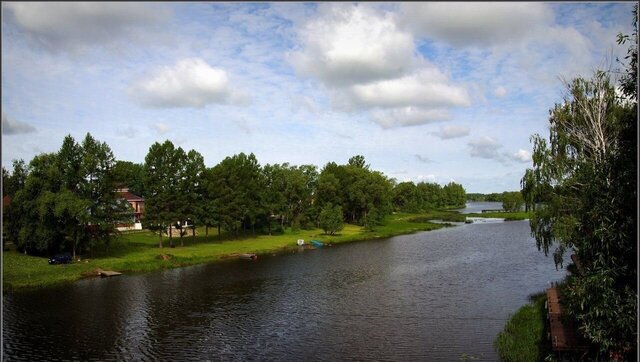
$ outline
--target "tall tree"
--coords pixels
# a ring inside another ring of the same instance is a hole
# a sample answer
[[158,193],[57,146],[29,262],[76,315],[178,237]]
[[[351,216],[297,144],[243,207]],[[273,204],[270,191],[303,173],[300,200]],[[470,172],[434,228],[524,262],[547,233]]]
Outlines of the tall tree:
[[637,179],[637,98],[622,99],[618,96],[607,72],[598,71],[591,79],[578,78],[567,84],[568,95],[564,102],[555,106],[550,113],[550,128],[549,141],[534,134],[533,168],[522,181],[526,200],[530,204],[536,197],[541,198],[543,206],[537,208],[531,221],[531,228],[538,246],[546,253],[555,246],[554,260],[559,263],[565,250],[573,249],[583,265],[583,273],[569,277],[566,284],[566,295],[568,310],[579,322],[581,332],[600,347],[601,351],[632,356],[637,345],[637,283],[637,224],[636,215],[637,195],[636,191]]
[[156,142],[150,148],[145,158],[144,175],[144,186],[146,194],[145,201],[145,221],[147,228],[156,231],[159,236],[159,248],[163,247],[162,236],[174,220],[174,214],[173,199],[175,192],[175,185],[172,185],[173,171],[172,166],[174,159],[175,149],[173,145],[170,141],[166,141],[162,144]]

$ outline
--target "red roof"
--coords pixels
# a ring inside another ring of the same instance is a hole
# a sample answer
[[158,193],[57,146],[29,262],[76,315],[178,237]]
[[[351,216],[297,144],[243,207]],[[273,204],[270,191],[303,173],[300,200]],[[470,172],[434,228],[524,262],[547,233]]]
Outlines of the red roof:
[[116,195],[117,197],[126,199],[127,201],[132,202],[144,201],[145,200],[141,197],[131,193],[132,192],[127,191],[125,192],[117,192]]
[[2,204],[3,208],[6,208],[11,202],[11,197],[8,195],[7,195],[3,197]]

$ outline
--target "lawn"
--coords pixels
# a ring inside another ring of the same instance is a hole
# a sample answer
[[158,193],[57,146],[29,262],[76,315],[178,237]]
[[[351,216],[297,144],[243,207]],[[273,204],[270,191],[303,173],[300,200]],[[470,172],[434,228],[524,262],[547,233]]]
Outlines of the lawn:
[[[210,229],[210,235],[205,237],[204,228],[198,229],[195,239],[188,235],[183,238],[184,246],[180,246],[180,239],[174,237],[175,248],[168,248],[168,237],[163,237],[164,248],[158,248],[158,236],[147,231],[122,233],[118,239],[112,242],[108,254],[105,249],[95,253],[92,257],[84,254],[81,260],[65,265],[49,265],[47,258],[25,255],[9,249],[3,253],[3,276],[4,290],[19,290],[47,286],[97,275],[96,269],[112,270],[126,273],[143,272],[219,261],[238,253],[270,254],[297,248],[296,241],[301,238],[308,242],[315,239],[334,244],[387,237],[395,235],[438,229],[445,226],[428,222],[427,219],[436,215],[432,214],[394,214],[387,217],[384,225],[375,227],[373,231],[366,231],[363,227],[347,224],[337,235],[326,235],[319,229],[293,231],[289,229],[281,235],[252,235],[236,238],[224,233],[221,237],[217,235],[217,229]],[[452,213],[438,212],[440,216]],[[169,259],[162,259],[163,254]]]

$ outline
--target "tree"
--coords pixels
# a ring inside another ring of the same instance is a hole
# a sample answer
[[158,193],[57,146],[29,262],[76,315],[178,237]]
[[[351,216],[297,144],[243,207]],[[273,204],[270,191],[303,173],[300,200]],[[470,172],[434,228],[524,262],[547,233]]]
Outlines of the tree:
[[[203,173],[205,169],[204,160],[201,154],[194,150],[190,150],[186,156],[184,167],[185,174],[180,184],[180,193],[186,196],[186,204],[183,210],[183,219],[191,221],[192,236],[195,241],[195,231],[196,225],[204,221],[203,209],[206,202],[203,198],[204,192]],[[182,246],[182,238],[181,243]]]
[[[567,84],[568,94],[563,103],[556,105],[550,112],[550,132],[548,141],[538,135],[534,135],[533,169],[527,171],[522,181],[525,199],[531,207],[536,199],[543,204],[537,207],[531,220],[531,229],[537,244],[546,254],[555,245],[554,260],[557,264],[566,250],[573,249],[583,265],[583,273],[568,277],[565,288],[568,312],[576,318],[584,335],[600,347],[600,351],[626,355],[632,359],[637,340],[636,321],[637,281],[637,222],[636,218],[637,192],[637,93],[628,88],[625,100],[617,96],[608,72],[597,71],[591,79],[577,78]],[[637,39],[637,6],[635,12],[635,43]],[[622,82],[628,81],[630,77],[624,77]]]
[[342,208],[338,205],[334,206],[329,204],[324,207],[320,213],[319,218],[319,224],[326,234],[334,235],[337,232],[343,229],[344,225],[342,212]]
[[118,184],[126,186],[130,192],[136,195],[144,197],[145,196],[144,183],[144,165],[127,161],[121,161],[116,161],[113,170],[114,176],[114,181]]
[[171,184],[173,174],[172,165],[174,157],[174,146],[170,141],[166,141],[162,144],[156,142],[150,148],[145,158],[144,173],[144,186],[146,194],[145,201],[145,219],[146,227],[158,233],[159,237],[159,248],[163,247],[162,235],[164,234],[166,229],[174,220],[173,197],[175,193],[175,185]]
[[520,210],[524,203],[524,200],[521,192],[518,191],[514,192],[503,192],[503,199],[502,206],[505,211],[510,212],[516,212]]
[[124,216],[122,204],[115,198],[115,185],[113,181],[112,169],[114,162],[113,154],[106,144],[97,141],[88,133],[82,144],[78,144],[70,135],[65,138],[58,153],[44,154],[37,156],[30,162],[24,184],[15,194],[12,204],[12,215],[9,230],[11,238],[16,241],[19,249],[31,253],[51,253],[63,250],[71,250],[75,259],[76,252],[84,248],[92,250],[97,245],[104,244],[108,251],[109,242],[116,233],[115,224]]

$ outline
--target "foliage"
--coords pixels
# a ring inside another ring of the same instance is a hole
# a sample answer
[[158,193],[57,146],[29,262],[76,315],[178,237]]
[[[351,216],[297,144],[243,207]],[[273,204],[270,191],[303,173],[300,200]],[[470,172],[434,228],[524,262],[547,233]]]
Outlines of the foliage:
[[425,212],[433,209],[447,207],[464,207],[467,198],[464,188],[459,184],[451,182],[443,187],[435,183],[427,183],[421,182],[416,185],[412,182],[403,182],[396,185],[393,189],[392,203],[395,210],[405,212]]
[[[628,89],[626,99],[618,98],[608,72],[599,71],[590,79],[578,78],[567,84],[569,94],[563,103],[555,106],[550,113],[550,132],[549,141],[534,134],[533,169],[529,170],[522,181],[526,201],[541,200],[544,206],[536,208],[530,227],[538,245],[546,254],[555,244],[554,261],[559,262],[566,250],[573,249],[583,264],[584,273],[567,281],[568,311],[579,321],[581,333],[600,346],[602,352],[612,352],[631,355],[637,346],[636,320],[637,278],[636,256],[637,252],[637,192],[637,94]],[[632,47],[629,52],[637,58],[637,48]],[[623,77],[623,86],[630,81],[630,77]],[[637,23],[633,42],[637,41]]]
[[144,165],[127,161],[123,161],[117,160],[113,169],[113,176],[115,183],[127,187],[131,193],[145,198],[144,181]]
[[115,162],[112,152],[106,144],[97,141],[88,133],[82,143],[78,144],[70,135],[65,138],[61,148],[57,153],[41,154],[33,159],[26,170],[20,162],[14,164],[14,177],[25,180],[13,184],[18,188],[11,204],[11,213],[7,214],[8,237],[15,242],[18,248],[25,252],[40,254],[69,250],[75,254],[78,249],[91,250],[100,244],[108,247],[113,235],[116,234],[115,224],[129,217],[127,209],[115,195],[115,184],[113,180],[113,166]]
[[502,206],[505,211],[510,212],[516,212],[520,210],[524,203],[524,200],[521,192],[517,191],[515,192],[504,192],[503,197]]
[[342,208],[338,205],[334,206],[330,204],[327,204],[320,213],[319,218],[319,223],[320,227],[324,230],[325,234],[333,235],[344,228],[344,224],[342,216]]

